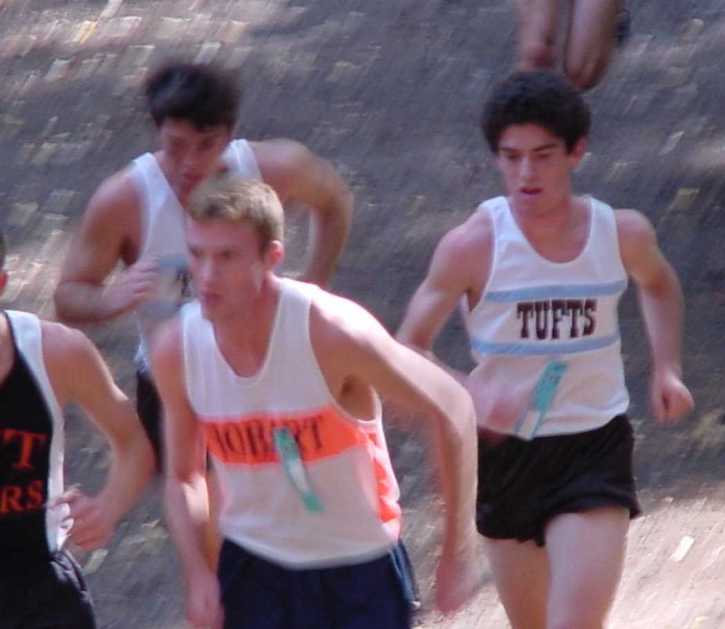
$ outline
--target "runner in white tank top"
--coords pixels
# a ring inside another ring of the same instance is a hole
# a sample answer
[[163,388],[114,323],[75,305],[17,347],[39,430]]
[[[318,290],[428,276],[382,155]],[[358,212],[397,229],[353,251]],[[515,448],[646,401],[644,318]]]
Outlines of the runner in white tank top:
[[[462,387],[440,369],[394,341],[371,315],[359,306],[306,283],[277,278],[273,270],[283,257],[281,206],[270,187],[226,175],[199,190],[191,202],[187,236],[191,254],[191,273],[199,301],[185,306],[179,320],[169,324],[159,337],[153,358],[154,373],[167,414],[166,439],[168,457],[167,512],[186,578],[188,620],[204,626],[218,618],[221,597],[226,628],[271,629],[370,627],[400,629],[411,626],[405,582],[396,575],[401,565],[399,492],[385,443],[378,391],[433,422],[446,507],[443,553],[438,574],[438,603],[445,612],[461,606],[479,585],[482,570],[474,564],[475,426],[471,399]],[[204,500],[203,443],[212,457],[223,498],[218,524],[225,538],[217,580],[204,560],[197,536]]]
[[[211,174],[224,170],[269,183],[284,201],[309,209],[314,234],[303,279],[324,285],[330,280],[348,233],[352,208],[352,194],[330,164],[291,140],[248,141],[232,139],[239,113],[240,99],[238,80],[208,65],[172,62],[152,74],[145,86],[150,113],[157,127],[160,150],[140,156],[129,167],[105,180],[90,200],[77,237],[66,258],[55,297],[58,316],[70,323],[102,322],[133,311],[137,318],[139,331],[137,408],[156,452],[160,454],[158,397],[148,374],[148,339],[160,322],[174,314],[190,296],[183,231],[183,207],[194,188]],[[120,261],[125,268],[109,282],[109,277]]]
[[[139,259],[155,260],[159,273],[153,293],[136,308],[140,339],[138,361],[140,369],[147,371],[149,337],[160,322],[174,315],[182,304],[191,297],[188,270],[188,255],[184,233],[184,210],[161,166],[160,157],[151,153],[147,153],[133,160],[129,173],[141,202],[142,229]],[[220,158],[226,169],[246,179],[262,180],[253,150],[246,140],[241,139],[230,142]]]
[[479,211],[490,225],[492,248],[487,282],[477,303],[471,309],[464,298],[463,310],[474,359],[478,365],[471,376],[472,385],[484,388],[491,380],[504,375],[500,372],[502,360],[508,360],[515,368],[517,388],[534,392],[543,375],[559,365],[563,371],[545,411],[534,399],[513,422],[502,429],[527,439],[539,436],[580,432],[601,427],[614,417],[626,411],[629,403],[621,357],[617,308],[619,300],[627,285],[627,276],[621,260],[615,215],[609,206],[590,197],[582,200],[587,228],[580,254],[567,262],[553,262],[539,254],[523,234],[505,196],[481,204]]
[[513,75],[495,89],[483,113],[483,130],[504,180],[507,196],[488,200],[462,225],[449,232],[438,245],[426,279],[414,295],[398,337],[422,351],[430,351],[439,329],[459,303],[462,308],[476,365],[469,375],[459,374],[474,398],[480,430],[477,517],[479,532],[486,537],[490,560],[501,599],[514,629],[562,627],[602,627],[621,573],[628,521],[639,512],[632,472],[632,431],[625,414],[629,401],[624,379],[617,314],[618,301],[631,276],[638,291],[654,359],[652,398],[654,414],[662,422],[675,421],[690,411],[694,402],[681,377],[680,347],[683,300],[677,277],[659,250],[653,228],[644,216],[632,210],[614,210],[594,198],[574,196],[570,177],[584,155],[590,112],[579,94],[562,77],[546,72],[524,72]]

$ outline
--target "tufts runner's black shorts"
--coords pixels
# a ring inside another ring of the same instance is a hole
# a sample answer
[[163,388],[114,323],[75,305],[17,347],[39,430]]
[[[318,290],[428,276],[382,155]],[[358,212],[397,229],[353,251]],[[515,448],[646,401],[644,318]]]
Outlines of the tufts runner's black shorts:
[[632,470],[633,432],[627,415],[618,415],[601,428],[581,433],[539,437],[529,441],[512,436],[503,437],[503,441],[492,441],[489,434],[483,433],[479,436],[478,489],[476,516],[478,530],[483,536],[494,539],[534,540],[539,547],[545,544],[545,528],[552,518],[565,513],[575,513],[608,506],[621,506],[629,510],[631,519],[640,514]]

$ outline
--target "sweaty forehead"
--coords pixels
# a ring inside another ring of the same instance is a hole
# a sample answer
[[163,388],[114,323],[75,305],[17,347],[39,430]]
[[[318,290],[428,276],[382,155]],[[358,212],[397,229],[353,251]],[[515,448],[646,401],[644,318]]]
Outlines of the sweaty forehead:
[[551,148],[565,145],[564,140],[555,135],[548,130],[537,125],[529,124],[523,125],[511,125],[504,130],[499,141],[499,150],[535,150],[539,148]]
[[184,139],[192,141],[199,140],[213,139],[227,135],[227,129],[222,125],[213,126],[200,129],[196,127],[188,121],[181,119],[173,119],[169,118],[164,121],[161,129],[164,134],[170,137],[178,139]]
[[256,242],[257,236],[252,226],[245,222],[235,222],[222,219],[196,220],[187,216],[186,225],[186,231],[187,241],[190,247],[201,248],[230,248],[243,249]]

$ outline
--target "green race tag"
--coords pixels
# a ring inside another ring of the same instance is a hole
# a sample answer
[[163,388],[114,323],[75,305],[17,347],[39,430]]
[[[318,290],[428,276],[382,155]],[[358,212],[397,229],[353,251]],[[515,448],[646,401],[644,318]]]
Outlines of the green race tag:
[[533,434],[535,435],[545,418],[554,400],[558,387],[565,372],[568,367],[567,363],[560,360],[551,360],[545,367],[535,386],[532,397],[531,406],[533,410],[538,411],[539,415],[535,425]]
[[299,495],[308,511],[318,513],[324,511],[321,501],[310,485],[309,479],[296,442],[289,428],[276,428],[273,433],[275,448],[289,480]]

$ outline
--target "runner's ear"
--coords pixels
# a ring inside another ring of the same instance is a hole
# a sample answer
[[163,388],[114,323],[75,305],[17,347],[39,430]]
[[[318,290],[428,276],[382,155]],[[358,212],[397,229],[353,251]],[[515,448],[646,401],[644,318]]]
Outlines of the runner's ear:
[[269,243],[264,254],[264,259],[265,265],[268,270],[273,270],[283,262],[284,258],[284,246],[282,242],[278,240],[271,240]]
[[575,170],[580,164],[586,152],[587,146],[587,138],[582,136],[575,144],[572,148],[568,155],[571,165],[572,170]]

